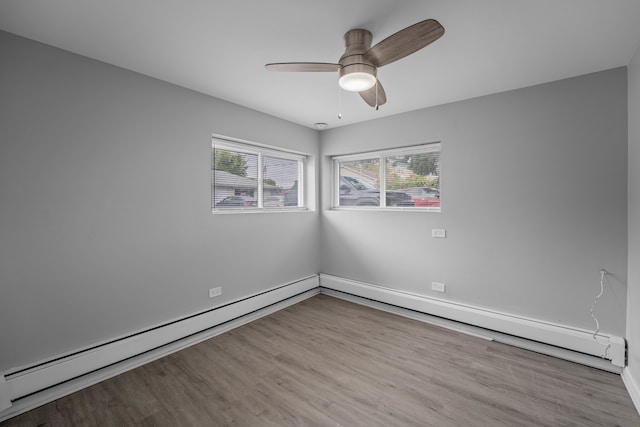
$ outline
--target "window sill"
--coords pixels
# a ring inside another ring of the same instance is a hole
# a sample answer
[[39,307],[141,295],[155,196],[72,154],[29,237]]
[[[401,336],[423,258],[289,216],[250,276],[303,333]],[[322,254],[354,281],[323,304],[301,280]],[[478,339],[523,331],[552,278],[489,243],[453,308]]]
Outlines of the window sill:
[[227,208],[223,209],[212,209],[211,213],[215,215],[242,214],[260,214],[277,213],[300,212],[311,212],[312,210],[305,208],[259,208],[245,209],[241,208],[237,209],[233,208]]
[[388,207],[366,206],[340,206],[338,207],[332,207],[331,210],[340,211],[391,211],[414,212],[431,212],[440,213],[442,208],[424,207]]

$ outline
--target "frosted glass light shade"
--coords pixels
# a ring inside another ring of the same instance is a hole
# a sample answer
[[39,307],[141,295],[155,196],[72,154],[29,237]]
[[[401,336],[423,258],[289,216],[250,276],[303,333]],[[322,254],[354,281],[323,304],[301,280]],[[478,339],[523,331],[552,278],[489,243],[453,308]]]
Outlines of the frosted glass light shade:
[[345,74],[339,78],[339,85],[345,90],[349,91],[358,92],[363,91],[369,89],[375,85],[376,81],[376,77],[370,73],[362,72],[354,72]]

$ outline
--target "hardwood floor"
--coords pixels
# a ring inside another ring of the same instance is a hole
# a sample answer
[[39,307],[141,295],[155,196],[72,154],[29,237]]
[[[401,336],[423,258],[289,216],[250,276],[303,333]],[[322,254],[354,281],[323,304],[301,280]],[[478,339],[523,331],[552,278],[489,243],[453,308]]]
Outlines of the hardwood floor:
[[444,329],[326,296],[319,295],[264,318],[78,392],[2,423],[1,427],[32,426],[329,426],[640,426],[640,419],[618,375]]

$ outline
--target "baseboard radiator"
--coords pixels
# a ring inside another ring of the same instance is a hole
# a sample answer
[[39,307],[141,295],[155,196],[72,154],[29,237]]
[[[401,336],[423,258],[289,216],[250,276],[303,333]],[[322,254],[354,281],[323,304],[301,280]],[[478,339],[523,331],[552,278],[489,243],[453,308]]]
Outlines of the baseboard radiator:
[[409,317],[494,340],[563,358],[620,374],[626,363],[626,341],[621,337],[598,333],[594,339],[594,332],[474,307],[381,286],[374,285],[325,274],[320,274],[321,293],[330,295]]
[[227,331],[297,303],[319,293],[319,275],[313,275],[295,282],[280,286],[216,307],[103,344],[80,350],[29,366],[14,369],[0,374],[0,422],[74,392]]

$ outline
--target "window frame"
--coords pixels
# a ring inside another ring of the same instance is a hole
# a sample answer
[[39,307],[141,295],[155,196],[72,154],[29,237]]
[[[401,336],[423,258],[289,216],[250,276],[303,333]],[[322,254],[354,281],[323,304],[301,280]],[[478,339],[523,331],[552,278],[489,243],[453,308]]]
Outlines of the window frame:
[[[441,205],[438,207],[408,207],[386,206],[386,159],[389,157],[413,154],[420,154],[432,152],[438,152],[442,157],[442,142],[438,141],[402,147],[349,154],[332,156],[332,191],[331,210],[374,210],[397,211],[422,212],[441,212]],[[359,160],[378,160],[379,164],[380,200],[380,206],[340,206],[340,163]],[[441,195],[442,177],[440,170],[438,175],[439,185],[438,189]]]
[[[212,160],[214,149],[220,149],[257,156],[257,174],[256,179],[257,188],[256,207],[247,207],[237,208],[231,207],[215,208],[212,197],[211,204],[211,214],[263,213],[301,211],[308,211],[308,206],[304,191],[305,185],[304,179],[309,155],[305,153],[289,150],[279,148],[262,144],[212,134],[211,147]],[[297,176],[298,184],[298,206],[264,207],[264,188],[263,175],[264,157],[274,157],[298,162],[298,172]],[[211,189],[213,195],[215,183],[213,177],[211,180]],[[213,175],[213,164],[211,164],[211,170]]]

